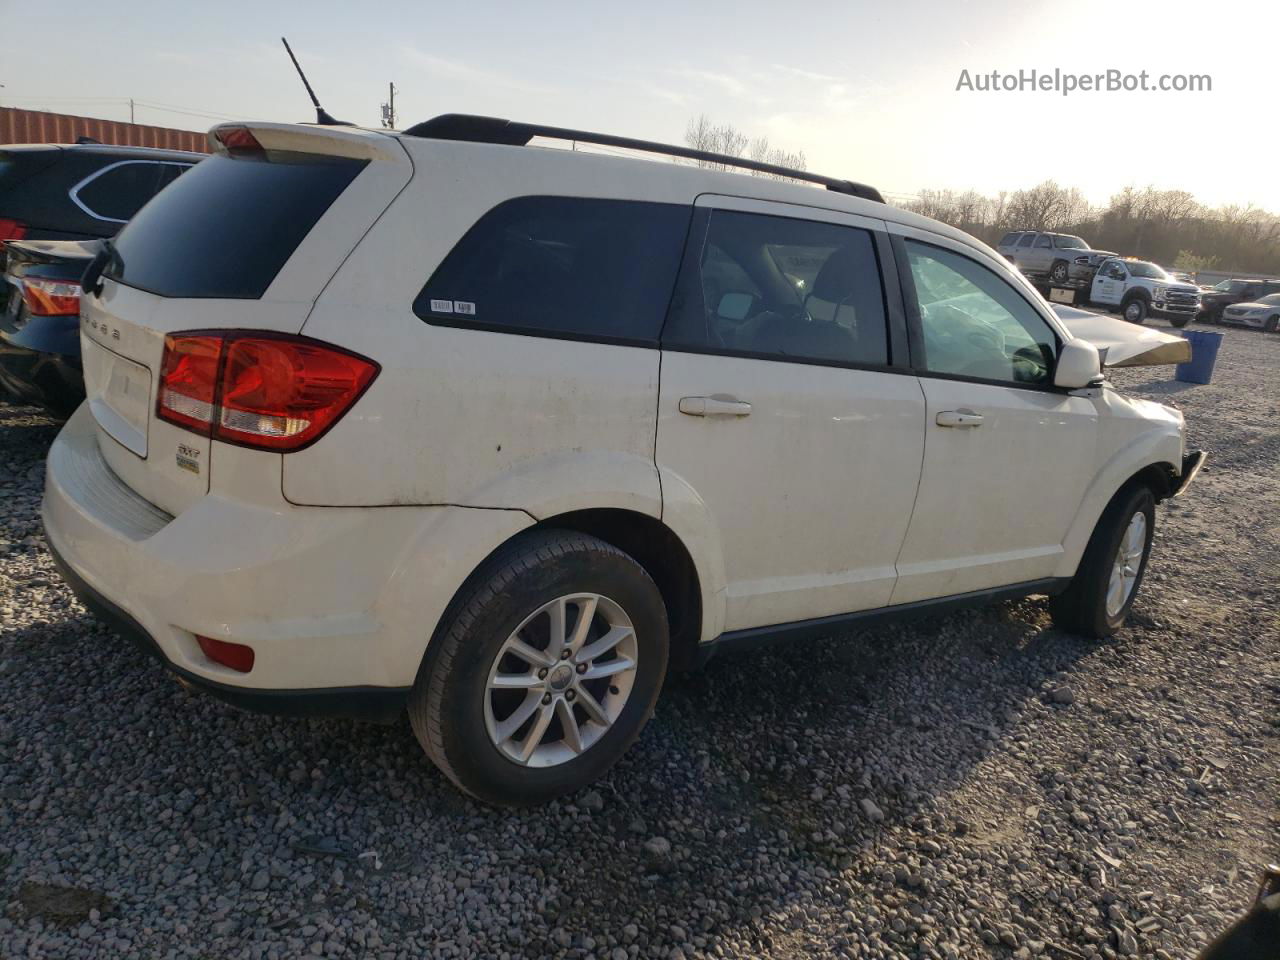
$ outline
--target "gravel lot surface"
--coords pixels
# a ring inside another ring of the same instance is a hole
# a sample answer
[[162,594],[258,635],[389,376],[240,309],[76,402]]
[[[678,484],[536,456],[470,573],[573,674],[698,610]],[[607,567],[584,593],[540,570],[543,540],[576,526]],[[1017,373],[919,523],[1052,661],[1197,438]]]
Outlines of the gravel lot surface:
[[467,802],[426,762],[405,723],[390,727],[256,717],[188,692],[90,618],[61,583],[46,553],[38,519],[44,453],[56,427],[27,407],[0,407],[0,957],[605,957],[754,956],[1187,958],[1243,910],[1263,862],[1280,854],[1280,634],[1276,596],[1280,525],[1280,337],[1228,329],[1213,386],[1174,384],[1171,367],[1119,371],[1121,388],[1184,408],[1193,443],[1211,449],[1212,461],[1187,496],[1159,510],[1154,560],[1129,628],[1111,643],[1091,643],[1051,629],[1043,601],[1032,600],[758,654],[720,658],[699,675],[672,679],[642,740],[606,781],[570,801],[515,814]]

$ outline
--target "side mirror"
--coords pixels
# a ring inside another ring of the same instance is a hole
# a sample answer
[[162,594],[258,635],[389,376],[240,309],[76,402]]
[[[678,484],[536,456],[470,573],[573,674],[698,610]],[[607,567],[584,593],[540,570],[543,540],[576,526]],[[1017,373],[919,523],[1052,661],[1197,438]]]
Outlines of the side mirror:
[[1098,381],[1102,377],[1100,356],[1097,348],[1091,343],[1078,337],[1064,343],[1059,352],[1054,373],[1054,385],[1066,389],[1080,389]]

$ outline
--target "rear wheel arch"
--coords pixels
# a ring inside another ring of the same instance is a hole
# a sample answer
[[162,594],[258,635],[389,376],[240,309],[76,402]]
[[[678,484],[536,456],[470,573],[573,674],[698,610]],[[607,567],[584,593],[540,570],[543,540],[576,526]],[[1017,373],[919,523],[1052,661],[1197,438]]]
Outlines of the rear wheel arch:
[[703,618],[703,604],[697,567],[682,540],[665,524],[649,515],[622,508],[591,508],[550,516],[515,533],[484,557],[458,587],[438,622],[421,660],[418,675],[427,664],[431,650],[452,620],[459,606],[498,557],[509,552],[532,533],[545,530],[566,530],[593,536],[631,556],[656,584],[665,604],[670,631],[670,669],[690,669],[695,665]]
[[568,529],[594,536],[630,555],[643,567],[656,584],[666,605],[670,634],[670,669],[685,670],[695,666],[703,619],[701,580],[691,553],[678,535],[660,520],[631,510],[610,508],[596,508],[569,512],[545,519],[531,529],[547,528]]

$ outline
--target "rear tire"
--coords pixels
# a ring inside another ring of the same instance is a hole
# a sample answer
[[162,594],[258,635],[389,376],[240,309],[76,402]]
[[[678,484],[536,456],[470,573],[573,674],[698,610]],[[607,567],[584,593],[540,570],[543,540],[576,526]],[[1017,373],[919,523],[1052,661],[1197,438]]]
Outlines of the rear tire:
[[1180,329],[1186,327],[1192,318],[1187,315],[1172,315],[1168,318],[1172,326]]
[[1154,532],[1154,497],[1146,486],[1123,489],[1104,510],[1086,549],[1076,574],[1066,590],[1050,600],[1049,608],[1054,623],[1060,628],[1089,637],[1102,638],[1111,636],[1123,625],[1143,580]]
[[[650,718],[666,672],[669,641],[665,604],[649,574],[630,555],[595,537],[567,530],[538,530],[519,536],[478,569],[450,608],[429,647],[407,705],[412,728],[428,756],[459,788],[483,802],[506,806],[535,805],[579,789],[601,777],[629,748]],[[617,636],[612,645],[600,641]]]

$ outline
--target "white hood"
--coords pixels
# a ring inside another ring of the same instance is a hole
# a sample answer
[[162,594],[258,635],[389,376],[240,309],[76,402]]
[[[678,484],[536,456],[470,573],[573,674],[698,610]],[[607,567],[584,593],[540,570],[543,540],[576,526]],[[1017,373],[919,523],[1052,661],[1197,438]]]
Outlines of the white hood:
[[1052,307],[1072,335],[1093,343],[1098,349],[1104,367],[1112,367],[1175,364],[1191,361],[1191,343],[1182,337],[1128,322],[1117,318],[1055,303]]

